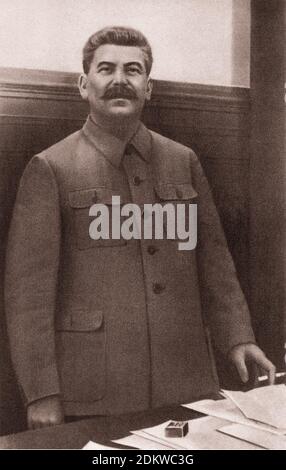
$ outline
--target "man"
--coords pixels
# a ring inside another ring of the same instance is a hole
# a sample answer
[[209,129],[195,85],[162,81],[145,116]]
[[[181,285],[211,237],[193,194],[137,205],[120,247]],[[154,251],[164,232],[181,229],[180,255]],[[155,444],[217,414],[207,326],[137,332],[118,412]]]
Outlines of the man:
[[[152,84],[149,76],[152,64],[151,49],[145,37],[139,32],[129,28],[115,27],[103,29],[90,37],[83,50],[83,73],[80,78],[79,87],[82,98],[90,103],[90,116],[82,129],[33,158],[24,172],[18,193],[9,235],[6,276],[6,311],[12,358],[27,407],[28,427],[33,428],[61,423],[66,415],[78,416],[102,414],[116,414],[187,402],[217,391],[218,385],[206,332],[210,329],[215,346],[235,364],[243,382],[248,380],[246,361],[253,361],[268,373],[270,382],[274,382],[274,367],[255,344],[247,307],[241,291],[208,186],[197,158],[190,149],[146,129],[139,119],[145,102],[151,98]],[[120,204],[135,203],[141,207],[146,203],[198,205],[198,244],[196,250],[180,251],[176,240],[136,239],[126,240],[121,237],[95,240],[90,237],[90,208],[95,202],[110,207],[113,196],[120,196]]]

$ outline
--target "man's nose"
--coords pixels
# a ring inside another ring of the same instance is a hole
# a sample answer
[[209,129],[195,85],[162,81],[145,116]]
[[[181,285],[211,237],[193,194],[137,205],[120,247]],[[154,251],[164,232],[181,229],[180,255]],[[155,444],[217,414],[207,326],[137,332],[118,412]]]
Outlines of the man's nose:
[[126,75],[124,70],[117,68],[119,69],[115,69],[113,76],[113,80],[114,84],[126,83]]

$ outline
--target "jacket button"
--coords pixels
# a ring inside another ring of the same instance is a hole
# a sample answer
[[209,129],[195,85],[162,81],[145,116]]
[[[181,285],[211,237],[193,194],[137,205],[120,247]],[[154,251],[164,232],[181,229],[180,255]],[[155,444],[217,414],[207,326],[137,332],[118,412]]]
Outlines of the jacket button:
[[177,188],[176,190],[176,194],[179,199],[182,199],[183,195],[182,191],[181,190]]
[[147,250],[150,255],[154,255],[159,249],[152,245],[149,245],[147,249]]
[[98,199],[97,194],[97,193],[95,190],[94,193],[92,200],[93,203],[96,203]]
[[165,290],[166,286],[163,284],[159,283],[155,282],[157,283],[153,283],[153,291],[155,294],[159,294],[163,292]]
[[137,175],[133,177],[133,183],[135,186],[139,186],[142,181],[142,179]]

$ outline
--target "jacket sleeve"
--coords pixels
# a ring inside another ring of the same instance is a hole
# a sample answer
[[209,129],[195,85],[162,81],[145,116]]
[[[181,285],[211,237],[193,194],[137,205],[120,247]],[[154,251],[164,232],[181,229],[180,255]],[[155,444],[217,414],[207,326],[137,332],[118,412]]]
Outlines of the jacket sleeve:
[[210,331],[213,345],[225,355],[235,346],[242,343],[255,342],[248,307],[237,277],[235,268],[212,196],[210,188],[206,178],[196,155],[191,151],[191,168],[193,183],[198,195],[197,208],[198,212],[197,245],[197,255],[202,307],[206,323]]
[[5,304],[7,324],[12,358],[16,374],[27,404],[35,400],[60,393],[59,381],[56,363],[54,322],[60,243],[60,210],[58,190],[53,171],[45,157],[35,156],[27,166],[22,177],[15,204],[9,234],[6,261],[5,286]]

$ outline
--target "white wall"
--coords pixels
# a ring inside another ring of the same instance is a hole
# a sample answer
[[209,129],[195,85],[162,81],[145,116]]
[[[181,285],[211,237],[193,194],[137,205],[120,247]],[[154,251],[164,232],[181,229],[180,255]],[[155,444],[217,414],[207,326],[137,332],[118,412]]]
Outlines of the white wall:
[[6,67],[20,67],[77,72],[81,70],[81,48],[90,34],[107,25],[128,25],[140,29],[148,38],[153,48],[155,62],[152,76],[157,79],[174,80],[208,84],[249,86],[250,0],[0,0],[0,65]]

